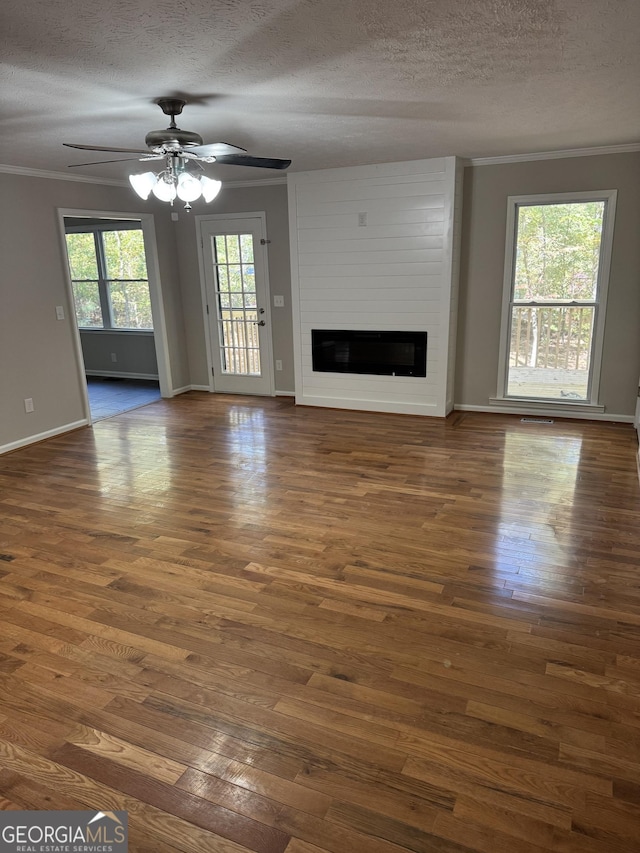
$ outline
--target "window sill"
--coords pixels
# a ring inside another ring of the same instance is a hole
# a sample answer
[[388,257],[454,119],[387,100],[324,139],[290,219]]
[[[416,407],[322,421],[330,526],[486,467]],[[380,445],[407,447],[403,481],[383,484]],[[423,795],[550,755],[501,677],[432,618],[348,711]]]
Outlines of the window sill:
[[90,334],[116,334],[131,335],[154,336],[154,329],[129,329],[107,328],[85,327],[79,327],[79,331],[83,334],[89,333]]
[[489,398],[490,405],[513,409],[514,412],[528,411],[540,413],[544,411],[559,415],[574,412],[605,413],[605,405],[595,405],[588,402],[583,402],[572,400],[563,401],[559,400],[533,400],[529,398],[506,397]]

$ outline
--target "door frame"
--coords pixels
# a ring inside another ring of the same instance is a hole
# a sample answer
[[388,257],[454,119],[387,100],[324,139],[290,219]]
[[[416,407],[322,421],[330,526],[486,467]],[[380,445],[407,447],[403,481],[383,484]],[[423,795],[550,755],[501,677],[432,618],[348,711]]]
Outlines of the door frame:
[[162,398],[169,398],[174,395],[171,371],[167,331],[159,267],[154,215],[149,213],[102,211],[79,209],[57,208],[60,236],[63,254],[65,278],[67,285],[67,311],[73,327],[72,331],[76,358],[76,362],[87,423],[92,426],[93,422],[91,414],[80,333],[75,310],[75,301],[67,251],[66,236],[64,217],[78,217],[76,218],[139,220],[143,234],[152,315],[154,326],[154,338],[160,390]]
[[210,318],[208,314],[208,300],[205,268],[206,262],[203,227],[207,223],[216,222],[226,222],[231,223],[236,220],[257,219],[260,223],[260,240],[265,242],[254,246],[254,254],[261,253],[263,262],[266,297],[268,303],[265,307],[265,350],[263,363],[268,372],[269,388],[268,394],[263,396],[275,396],[275,382],[273,358],[273,348],[271,314],[271,292],[269,278],[267,227],[266,222],[266,214],[263,210],[238,213],[204,214],[195,216],[196,224],[197,246],[201,290],[202,312],[207,359],[208,381],[208,390],[212,393],[223,393],[215,390],[213,370],[213,342],[211,338]]

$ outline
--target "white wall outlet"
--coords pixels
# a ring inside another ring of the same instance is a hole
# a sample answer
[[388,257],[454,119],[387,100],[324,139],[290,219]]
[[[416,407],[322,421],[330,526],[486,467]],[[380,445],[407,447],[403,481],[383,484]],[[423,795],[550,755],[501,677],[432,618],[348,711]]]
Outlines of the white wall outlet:
[[361,212],[359,213],[358,214],[358,226],[362,227],[367,225],[367,213],[365,212]]
[[34,406],[33,399],[31,398],[25,398],[24,403],[25,408],[25,412],[29,413],[34,412]]
[[117,354],[112,352],[111,355],[111,361],[114,363],[118,362],[117,361]]
[[56,316],[57,320],[64,320],[65,318],[64,307],[62,306],[56,306]]
[[285,302],[284,301],[284,296],[282,295],[274,295],[273,299],[273,303],[274,307],[284,307]]
[[282,371],[283,369],[283,364],[282,360],[278,359],[276,360],[275,361],[275,367],[276,371]]

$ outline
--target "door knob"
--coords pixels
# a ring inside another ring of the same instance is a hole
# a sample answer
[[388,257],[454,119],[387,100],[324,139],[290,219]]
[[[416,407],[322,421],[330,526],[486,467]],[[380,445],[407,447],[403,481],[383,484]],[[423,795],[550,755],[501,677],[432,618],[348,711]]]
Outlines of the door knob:
[[264,320],[262,320],[258,322],[255,322],[255,325],[261,326],[265,326],[266,324]]

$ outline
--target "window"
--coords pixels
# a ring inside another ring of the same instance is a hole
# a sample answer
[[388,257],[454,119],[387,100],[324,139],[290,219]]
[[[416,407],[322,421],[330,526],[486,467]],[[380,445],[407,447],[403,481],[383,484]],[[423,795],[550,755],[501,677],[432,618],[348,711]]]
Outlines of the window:
[[142,230],[139,222],[112,222],[96,224],[89,221],[71,219],[65,222],[67,249],[78,325],[82,328],[132,330],[153,330],[153,325]]
[[509,201],[501,350],[498,397],[510,399],[596,405],[597,401],[616,191],[526,197],[511,197]]
[[228,374],[261,376],[259,331],[253,236],[248,233],[220,235],[214,237],[216,280],[216,291],[218,306],[218,321],[222,372]]

